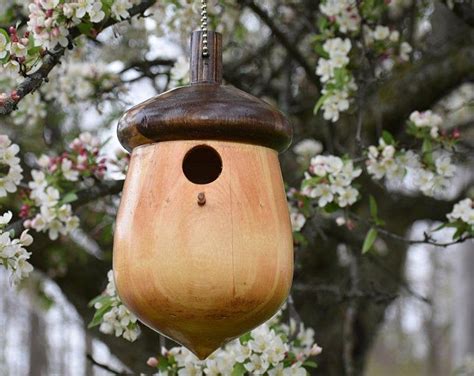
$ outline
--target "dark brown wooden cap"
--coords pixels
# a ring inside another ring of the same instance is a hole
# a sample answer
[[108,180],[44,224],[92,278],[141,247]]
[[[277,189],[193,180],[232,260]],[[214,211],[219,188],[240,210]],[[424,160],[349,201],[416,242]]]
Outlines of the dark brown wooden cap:
[[234,87],[221,85],[222,79],[222,57],[221,34],[209,31],[208,39],[209,57],[202,57],[202,31],[192,33],[191,44],[191,85],[177,88],[150,99],[132,108],[125,113],[118,124],[118,136],[121,143],[128,151],[139,145],[172,140],[219,140],[240,142],[260,145],[272,148],[280,152],[286,150],[292,140],[292,128],[283,114],[267,103]]

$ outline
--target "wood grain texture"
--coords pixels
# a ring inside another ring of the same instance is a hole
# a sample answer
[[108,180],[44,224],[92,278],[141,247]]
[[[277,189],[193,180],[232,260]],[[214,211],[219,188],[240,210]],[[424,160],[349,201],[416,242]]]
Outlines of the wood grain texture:
[[221,84],[222,82],[223,71],[222,56],[222,35],[213,31],[208,31],[208,57],[203,57],[203,33],[200,29],[199,31],[194,31],[191,35],[191,47],[190,45],[191,57],[190,62],[191,84],[204,83],[212,83]]
[[[292,232],[277,152],[269,148],[233,142],[210,141],[171,141],[142,146],[134,148],[117,219],[114,246],[114,268],[116,285],[123,302],[147,325],[188,348],[203,360],[221,345],[259,325],[271,317],[286,299],[291,285],[293,272],[293,251]],[[182,170],[182,159],[192,147],[205,144],[212,147],[222,156],[223,168],[220,177],[210,184],[196,185],[187,180]],[[200,207],[197,197],[201,192],[205,192],[206,204]]]

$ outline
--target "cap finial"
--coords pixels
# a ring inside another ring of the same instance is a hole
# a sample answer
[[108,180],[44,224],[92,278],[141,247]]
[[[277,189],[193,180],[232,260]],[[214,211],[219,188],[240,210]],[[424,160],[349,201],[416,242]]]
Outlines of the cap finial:
[[222,84],[222,35],[213,31],[207,31],[207,56],[203,56],[203,51],[204,45],[202,41],[204,36],[204,31],[194,31],[191,36],[191,65],[190,69],[191,73],[191,84],[201,84],[205,83],[212,84]]

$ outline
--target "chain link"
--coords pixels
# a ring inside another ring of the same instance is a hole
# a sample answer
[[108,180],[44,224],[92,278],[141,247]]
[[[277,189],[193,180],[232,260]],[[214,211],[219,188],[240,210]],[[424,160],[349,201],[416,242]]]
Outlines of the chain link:
[[207,0],[201,0],[201,29],[203,33],[202,34],[202,55],[203,57],[207,57],[209,56],[208,43],[208,19],[207,4]]

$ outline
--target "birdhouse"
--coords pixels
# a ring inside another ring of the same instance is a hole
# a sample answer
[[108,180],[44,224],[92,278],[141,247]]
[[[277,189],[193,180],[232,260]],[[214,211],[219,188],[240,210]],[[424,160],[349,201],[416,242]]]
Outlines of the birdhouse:
[[[203,32],[193,32],[191,40],[191,84],[164,93],[132,108],[125,113],[118,125],[119,141],[132,154],[116,223],[113,260],[116,286],[122,301],[144,324],[188,348],[203,360],[220,346],[263,323],[274,315],[288,296],[293,276],[293,251],[292,230],[278,156],[291,142],[292,130],[284,116],[265,102],[231,86],[222,86],[222,50],[220,33],[209,32],[203,44]],[[204,44],[209,54],[202,55]]]

